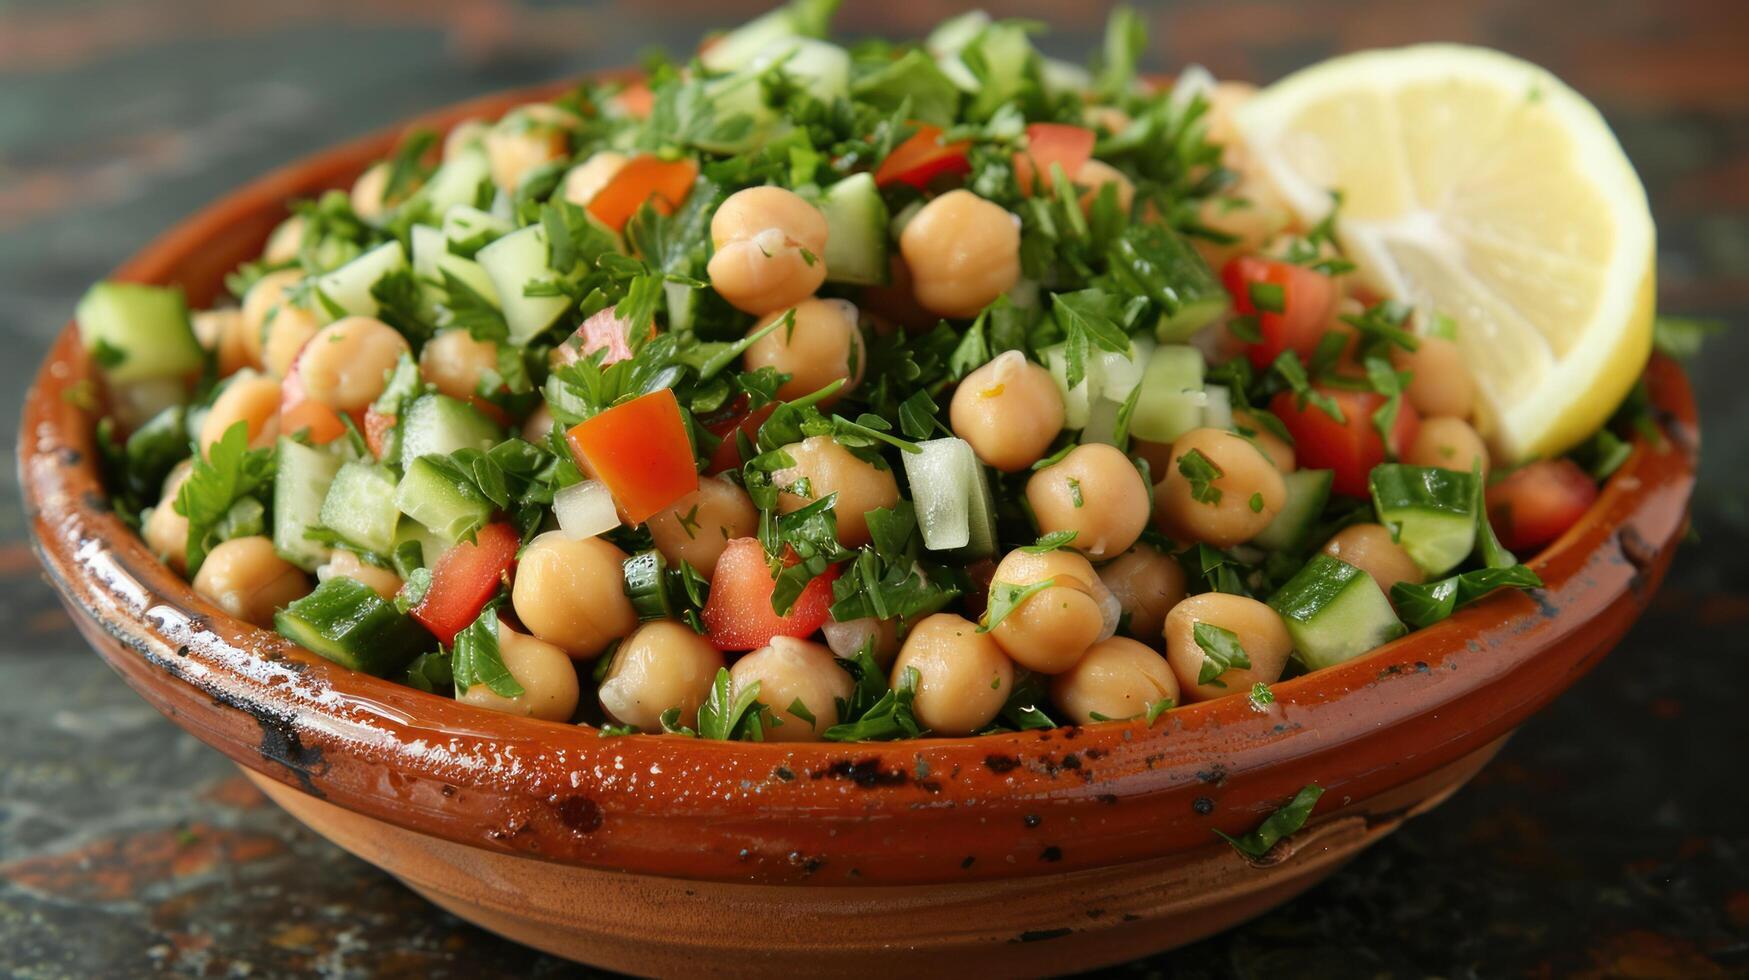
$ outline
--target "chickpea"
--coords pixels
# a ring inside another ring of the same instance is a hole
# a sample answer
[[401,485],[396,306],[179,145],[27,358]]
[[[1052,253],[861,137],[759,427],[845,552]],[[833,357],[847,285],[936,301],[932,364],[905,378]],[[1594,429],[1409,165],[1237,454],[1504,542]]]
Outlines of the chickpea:
[[1122,611],[1128,617],[1126,632],[1131,636],[1151,643],[1159,640],[1167,612],[1186,596],[1186,575],[1178,561],[1149,545],[1138,544],[1116,559],[1097,568],[1100,579],[1117,600]]
[[297,259],[302,249],[305,225],[303,216],[293,214],[280,223],[269,236],[260,259],[270,265],[280,265]]
[[227,377],[252,364],[246,338],[241,309],[223,308],[194,313],[190,320],[199,344],[215,354],[219,376]]
[[1020,276],[1018,220],[1010,212],[964,189],[950,191],[932,200],[915,215],[900,235],[900,249],[912,274],[916,298],[923,307],[945,318],[971,318],[1015,285]]
[[1074,183],[1086,188],[1079,199],[1079,205],[1084,212],[1091,213],[1104,185],[1111,184],[1116,186],[1116,201],[1120,214],[1128,215],[1133,205],[1135,193],[1134,185],[1125,174],[1105,162],[1095,159],[1089,159],[1075,176]]
[[[778,722],[763,729],[765,741],[792,742],[816,741],[824,731],[840,721],[838,703],[850,699],[854,685],[851,677],[828,648],[820,644],[785,636],[774,636],[769,645],[743,656],[730,668],[731,682],[737,692],[755,683],[759,684],[758,700],[769,708],[769,717]],[[794,714],[790,708],[799,702],[813,720]]]
[[1297,460],[1293,446],[1260,423],[1255,412],[1242,410],[1234,413],[1234,424],[1239,434],[1250,440],[1281,474],[1286,475],[1295,471]]
[[[1244,542],[1267,528],[1286,501],[1286,487],[1280,473],[1257,446],[1232,432],[1205,428],[1192,430],[1174,442],[1171,462],[1155,491],[1156,521],[1161,531],[1178,542],[1201,541],[1223,549]],[[1180,462],[1194,450],[1220,473],[1203,490],[1203,499],[1199,500],[1188,476],[1180,470]],[[1217,500],[1212,491],[1220,492]]]
[[419,355],[418,366],[421,377],[446,395],[464,401],[481,393],[481,382],[489,375],[495,375],[498,369],[499,346],[494,341],[474,339],[467,329],[449,329],[440,332],[424,345]]
[[630,160],[626,155],[612,150],[605,150],[593,154],[583,163],[573,168],[566,174],[562,191],[563,199],[580,207],[587,206]]
[[1374,523],[1362,523],[1346,527],[1333,536],[1323,547],[1323,552],[1368,572],[1385,596],[1390,597],[1392,586],[1399,582],[1422,583],[1426,575],[1400,544],[1394,540],[1391,531],[1382,525]]
[[556,722],[568,722],[575,712],[580,698],[580,686],[575,667],[562,650],[552,644],[515,631],[501,621],[498,625],[498,641],[500,654],[509,673],[524,688],[524,693],[512,698],[503,697],[482,683],[474,683],[464,692],[458,692],[456,699],[460,702],[498,712]]
[[400,333],[381,321],[371,317],[351,316],[337,321],[321,329],[298,357],[296,368],[306,396],[342,412],[361,412],[383,393],[389,374],[401,356],[410,353],[410,345]]
[[1007,351],[967,375],[959,384],[950,403],[950,424],[955,435],[968,443],[981,462],[1004,472],[1017,472],[1041,459],[1064,425],[1065,411],[1062,396],[1047,369],[1026,359],[1017,351]]
[[[1212,592],[1189,596],[1168,612],[1164,629],[1168,660],[1178,681],[1185,702],[1209,700],[1233,694],[1248,694],[1254,683],[1272,683],[1279,679],[1293,648],[1292,640],[1279,616],[1265,603],[1241,596]],[[1194,638],[1195,624],[1206,623],[1234,633],[1251,667],[1228,669],[1205,685],[1198,681],[1207,655]]]
[[278,556],[270,539],[262,535],[229,539],[210,550],[192,581],[195,591],[234,617],[264,628],[271,628],[275,612],[310,592],[309,580],[301,570]]
[[159,502],[149,512],[142,526],[142,538],[154,554],[180,574],[186,575],[186,547],[189,528],[189,519],[176,512],[174,505],[181,487],[192,471],[192,461],[184,460],[171,470],[164,481]]
[[294,268],[267,273],[260,277],[244,295],[241,307],[242,325],[242,339],[249,364],[260,367],[263,363],[263,352],[270,318],[276,319],[282,305],[297,310],[287,302],[290,293],[303,279],[302,273]]
[[364,221],[374,223],[379,221],[389,212],[389,204],[386,197],[392,170],[388,161],[375,163],[364,171],[354,183],[350,192],[350,203],[355,214]]
[[1026,498],[1043,533],[1070,531],[1076,534],[1069,546],[1094,559],[1120,554],[1134,544],[1148,524],[1150,506],[1148,488],[1137,469],[1121,451],[1109,445],[1091,443],[1075,447],[1062,460],[1034,473],[1027,483]]
[[686,561],[707,580],[713,577],[716,565],[729,539],[755,536],[760,516],[746,491],[725,478],[700,478],[698,489],[649,519],[647,526],[657,549],[670,564]]
[[1455,341],[1443,337],[1423,335],[1418,338],[1417,350],[1411,352],[1394,347],[1391,353],[1392,364],[1397,370],[1412,372],[1405,392],[1408,402],[1423,416],[1448,416],[1460,419],[1468,418],[1473,413],[1475,402],[1475,385],[1461,350]]
[[1088,724],[1103,720],[1120,720],[1145,715],[1151,706],[1165,698],[1177,703],[1180,691],[1178,681],[1167,661],[1156,651],[1137,641],[1121,637],[1113,637],[1093,645],[1077,663],[1067,671],[1052,678],[1051,689],[1052,699],[1074,724]]
[[731,242],[749,239],[774,228],[782,232],[787,240],[808,250],[818,256],[824,254],[828,238],[828,226],[824,215],[814,206],[792,191],[774,186],[759,186],[738,191],[724,200],[712,217],[711,232],[713,246],[719,248]]
[[1114,135],[1128,128],[1132,120],[1130,116],[1122,110],[1111,106],[1084,106],[1083,111],[1085,121],[1091,126]]
[[679,725],[696,728],[698,707],[705,701],[717,672],[725,665],[722,653],[690,628],[676,621],[663,620],[643,624],[616,649],[597,693],[605,714],[616,723],[633,725],[644,731],[661,731],[660,714],[671,708],[680,708]]
[[458,123],[445,135],[442,146],[442,156],[445,161],[452,159],[471,147],[482,146],[484,139],[490,128],[489,124],[480,119],[469,119]]
[[1237,255],[1257,253],[1292,223],[1292,211],[1271,182],[1261,175],[1250,174],[1241,169],[1239,180],[1223,194],[1205,198],[1198,211],[1198,223],[1231,237],[1231,241],[1219,242],[1199,236],[1192,240],[1193,246],[1212,268],[1219,269]]
[[482,142],[490,163],[490,169],[495,185],[507,192],[513,192],[527,174],[546,163],[563,158],[569,153],[568,133],[576,121],[572,115],[555,106],[535,103],[514,108],[484,134]]
[[226,382],[211,406],[201,426],[199,442],[203,455],[220,439],[229,428],[240,421],[245,423],[250,447],[259,448],[273,443],[279,434],[278,414],[281,396],[281,384],[272,378],[252,373],[235,375]]
[[1468,422],[1454,417],[1423,418],[1416,434],[1404,456],[1404,461],[1414,466],[1435,467],[1470,472],[1474,463],[1479,463],[1484,478],[1491,469],[1490,454],[1484,441]]
[[795,485],[805,480],[807,494],[787,490],[779,495],[778,504],[780,513],[791,513],[828,494],[838,494],[834,507],[838,540],[847,548],[858,547],[871,541],[865,515],[871,510],[894,507],[898,500],[897,482],[891,470],[877,466],[855,455],[828,436],[814,436],[782,448],[796,464],[774,475],[775,481],[796,491],[804,489]]
[[1009,657],[1022,666],[1041,673],[1055,674],[1071,668],[1089,647],[1110,635],[1118,617],[1117,602],[1083,556],[1064,549],[1037,555],[1018,549],[1008,553],[997,566],[992,578],[992,592],[1001,586],[1026,586],[1050,580],[1054,583],[1035,593],[1010,610],[989,633]]
[[324,582],[332,578],[341,577],[350,578],[370,588],[385,600],[392,600],[404,584],[402,579],[393,571],[364,561],[352,552],[342,548],[335,548],[330,554],[328,561],[317,569],[318,581]]
[[951,613],[936,613],[917,623],[908,635],[893,666],[892,683],[897,688],[908,669],[916,669],[918,677],[912,709],[920,725],[943,736],[967,736],[983,728],[999,714],[1013,687],[1013,665],[989,633],[978,633],[974,623]]
[[[866,361],[866,350],[859,326],[857,308],[848,301],[837,299],[810,299],[796,306],[794,322],[788,327],[778,327],[752,343],[744,352],[744,367],[750,372],[766,366],[792,376],[778,390],[779,399],[790,400],[803,397],[834,381],[843,380],[845,385],[818,404],[825,409],[856,387],[862,376]],[[765,317],[750,332],[757,332],[783,317],[782,310]]]
[[262,363],[267,372],[278,379],[289,375],[298,357],[321,327],[321,322],[313,312],[287,301],[278,307],[270,314],[263,340]]
[[1241,107],[1257,94],[1257,86],[1245,82],[1223,81],[1215,83],[1206,95],[1209,107],[1206,122],[1205,136],[1208,141],[1243,153],[1244,145],[1240,139],[1235,120],[1236,114]]
[[627,556],[612,544],[599,538],[571,539],[556,531],[541,534],[524,547],[512,585],[512,604],[517,616],[534,636],[558,646],[576,659],[593,659],[615,639],[628,635],[636,626],[636,615],[622,589],[622,563]]

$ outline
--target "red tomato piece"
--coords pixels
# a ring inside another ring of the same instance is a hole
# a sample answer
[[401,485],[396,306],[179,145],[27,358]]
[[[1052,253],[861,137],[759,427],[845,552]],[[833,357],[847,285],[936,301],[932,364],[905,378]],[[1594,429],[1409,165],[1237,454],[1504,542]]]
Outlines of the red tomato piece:
[[746,461],[741,457],[735,433],[744,432],[750,440],[756,440],[759,428],[776,409],[776,402],[749,411],[744,406],[727,417],[705,425],[707,430],[721,439],[707,467],[707,473],[713,475],[741,467]]
[[1503,545],[1522,555],[1533,552],[1552,542],[1572,527],[1597,499],[1599,490],[1589,475],[1570,459],[1536,460],[1512,471],[1486,490],[1485,499],[1490,519]]
[[307,429],[313,444],[326,444],[345,435],[346,429],[338,411],[326,404],[307,397],[295,364],[281,385],[280,431],[288,436]]
[[900,181],[924,190],[934,178],[947,174],[962,174],[970,171],[968,155],[970,141],[964,141],[943,145],[939,141],[942,131],[940,127],[916,123],[917,131],[908,139],[894,148],[875,170],[874,179],[880,188]]
[[616,98],[621,108],[630,116],[637,119],[647,119],[653,110],[655,97],[646,80],[639,79],[628,83],[618,94]]
[[424,597],[409,613],[446,646],[453,644],[455,636],[474,621],[512,571],[521,539],[508,523],[493,523],[479,529],[473,543],[464,541],[445,551],[432,568],[431,584]]
[[[1370,471],[1385,460],[1385,446],[1373,421],[1373,413],[1385,403],[1385,397],[1373,391],[1354,391],[1314,386],[1334,400],[1344,417],[1340,423],[1310,401],[1301,409],[1293,392],[1280,392],[1271,400],[1270,410],[1280,418],[1293,437],[1300,468],[1332,470],[1334,492],[1364,498],[1370,493]],[[1406,399],[1401,400],[1392,432],[1392,451],[1399,453],[1412,442],[1419,427],[1419,415]]]
[[1054,165],[1061,165],[1066,177],[1073,180],[1092,156],[1096,137],[1092,130],[1066,124],[1037,123],[1026,126],[1027,147],[1013,155],[1014,174],[1023,195],[1048,192],[1052,186]]
[[627,222],[647,200],[663,214],[671,213],[685,201],[698,174],[698,165],[690,159],[666,160],[651,154],[643,154],[626,163],[587,205],[589,213],[616,232],[622,230]]
[[377,412],[373,409],[366,410],[361,428],[368,448],[374,456],[380,459],[385,451],[388,434],[397,421],[395,416]]
[[[1309,358],[1328,327],[1336,300],[1336,287],[1331,277],[1292,263],[1246,256],[1229,261],[1222,271],[1223,283],[1231,296],[1237,313],[1255,317],[1262,341],[1246,345],[1246,352],[1255,369],[1266,370],[1284,350],[1293,350],[1303,358]],[[1281,293],[1280,312],[1259,309],[1253,299],[1252,284],[1278,287]]]
[[609,409],[572,427],[566,437],[581,469],[607,485],[625,520],[639,524],[698,488],[698,473],[687,426],[672,390],[660,389]]
[[765,551],[757,538],[741,538],[728,541],[715,569],[707,601],[701,615],[711,643],[724,650],[753,650],[767,645],[774,636],[806,637],[815,633],[825,622],[833,599],[832,584],[839,574],[835,565],[809,582],[785,615],[776,615],[771,602],[776,583],[766,563]]

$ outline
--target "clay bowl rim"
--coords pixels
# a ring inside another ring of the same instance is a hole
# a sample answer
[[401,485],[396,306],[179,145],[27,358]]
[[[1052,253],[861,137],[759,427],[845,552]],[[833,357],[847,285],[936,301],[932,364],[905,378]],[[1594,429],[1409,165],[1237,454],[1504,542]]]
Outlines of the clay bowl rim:
[[[497,715],[339,667],[271,633],[226,617],[160,563],[107,507],[93,443],[94,416],[65,397],[91,371],[68,322],[28,392],[19,438],[19,473],[35,548],[56,589],[95,648],[162,712],[253,770],[383,821],[475,846],[587,866],[718,881],[925,884],[1063,872],[1222,847],[1210,831],[1244,832],[1308,781],[1328,790],[1313,826],[1346,811],[1365,814],[1365,802],[1501,737],[1593,665],[1644,609],[1683,530],[1698,457],[1697,412],[1685,377],[1673,361],[1654,356],[1645,375],[1663,434],[1641,439],[1582,522],[1530,562],[1548,584],[1541,593],[1501,593],[1358,659],[1274,685],[1277,704],[1260,713],[1241,696],[1173,710],[1152,727],[1122,722],[971,738],[828,745],[713,743],[652,735],[601,739],[591,728]],[[442,128],[569,88],[567,83],[500,93],[448,107],[293,163],[229,194],[167,232],[116,271],[115,279],[182,283],[194,304],[208,303],[234,262],[258,247],[291,198],[345,184],[410,126]],[[1044,822],[1075,828],[1072,846],[1045,843]]]

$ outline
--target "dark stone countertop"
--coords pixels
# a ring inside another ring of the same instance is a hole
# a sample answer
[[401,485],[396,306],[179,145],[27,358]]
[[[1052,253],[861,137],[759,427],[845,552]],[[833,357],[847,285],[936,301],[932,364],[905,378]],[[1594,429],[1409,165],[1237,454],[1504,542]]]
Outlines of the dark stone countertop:
[[[1699,541],[1686,547],[1655,606],[1614,655],[1522,730],[1474,784],[1301,899],[1229,933],[1128,971],[1189,976],[1544,976],[1699,977],[1749,974],[1749,801],[1742,775],[1749,716],[1740,706],[1749,618],[1749,385],[1749,68],[1749,7],[1736,0],[1669,3],[1473,0],[1427,5],[1371,0],[1190,2],[1148,5],[1161,70],[1199,60],[1221,76],[1267,78],[1344,49],[1440,38],[1497,45],[1547,65],[1600,103],[1645,179],[1659,220],[1662,309],[1735,321],[1693,368],[1706,422],[1706,460],[1695,510]],[[468,95],[626,62],[648,42],[682,50],[704,26],[730,24],[758,8],[755,3],[581,4],[516,0],[318,0],[297,4],[242,4],[221,0],[16,0],[0,7],[0,331],[11,353],[0,369],[17,394],[83,287],[192,209],[288,159]],[[271,806],[224,761],[149,709],[85,648],[35,570],[9,466],[0,513],[0,789],[0,972],[23,977],[183,975],[552,976],[587,972],[493,937],[427,905],[388,877],[311,835]],[[1057,24],[1048,49],[1075,57],[1095,45],[1105,5],[990,3],[993,10]],[[915,33],[949,11],[949,4],[850,4],[841,26]]]

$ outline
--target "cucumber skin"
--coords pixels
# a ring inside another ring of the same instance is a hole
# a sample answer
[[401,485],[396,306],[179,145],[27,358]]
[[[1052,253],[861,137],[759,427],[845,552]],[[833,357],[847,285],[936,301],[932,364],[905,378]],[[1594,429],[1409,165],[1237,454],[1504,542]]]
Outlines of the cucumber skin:
[[414,458],[407,465],[404,475],[394,491],[394,502],[398,510],[450,544],[456,543],[471,529],[481,527],[490,519],[493,509],[491,502],[447,478],[428,458]]
[[1296,552],[1308,545],[1307,538],[1319,515],[1328,501],[1333,483],[1333,470],[1301,470],[1284,476],[1288,491],[1286,503],[1268,527],[1251,540],[1250,544],[1272,551]]
[[1475,511],[1476,481],[1470,473],[1440,468],[1415,467],[1402,464],[1380,464],[1369,475],[1369,486],[1377,517],[1382,524],[1395,530],[1405,551],[1429,576],[1441,576],[1462,562],[1474,550],[1477,519]]
[[278,441],[273,503],[273,539],[276,550],[281,557],[306,571],[312,571],[326,559],[329,549],[320,543],[306,539],[303,534],[308,527],[320,522],[320,510],[328,489],[341,466],[340,458],[282,436]]
[[75,315],[81,340],[87,351],[95,350],[100,342],[124,355],[119,364],[101,369],[111,382],[124,383],[164,378],[181,378],[199,373],[207,357],[194,335],[185,298],[179,289],[134,283],[102,282],[93,285],[79,301]]
[[275,615],[275,628],[282,636],[346,668],[382,677],[404,668],[420,651],[436,643],[417,622],[402,614],[370,588],[350,578],[338,577],[322,582],[312,593],[290,604]]
[[1351,660],[1407,633],[1386,596],[1367,572],[1336,558],[1319,553],[1267,602],[1281,617],[1303,660],[1314,670]]
[[401,457],[404,461],[430,454],[447,456],[462,448],[489,449],[503,439],[503,432],[497,424],[469,404],[441,394],[424,394],[410,404],[400,426]]
[[330,484],[318,515],[323,525],[337,532],[348,542],[380,555],[387,555],[393,550],[399,513],[394,506],[395,481],[384,467],[357,462],[347,462],[342,465]]
[[889,277],[888,209],[870,174],[860,172],[834,184],[825,191],[819,208],[826,218],[829,232],[823,258],[826,264],[828,281],[857,285],[887,285]]

